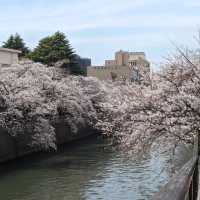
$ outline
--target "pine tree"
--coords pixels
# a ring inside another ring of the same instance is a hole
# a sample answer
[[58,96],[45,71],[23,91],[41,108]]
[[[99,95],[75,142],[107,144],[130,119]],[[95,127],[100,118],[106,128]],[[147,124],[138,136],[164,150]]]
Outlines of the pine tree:
[[82,74],[82,72],[77,62],[76,55],[74,51],[64,33],[58,32],[57,31],[54,35],[46,37],[40,40],[38,45],[34,50],[31,55],[31,59],[35,61],[36,62],[40,62],[49,65],[54,65],[57,61],[64,60],[68,60],[69,62],[65,64],[65,66],[63,67],[69,68],[72,74]]
[[3,46],[1,47],[6,48],[14,49],[22,51],[22,52],[20,56],[23,57],[27,56],[30,51],[29,50],[26,46],[23,40],[19,34],[17,32],[15,35],[11,35],[6,42],[4,42]]

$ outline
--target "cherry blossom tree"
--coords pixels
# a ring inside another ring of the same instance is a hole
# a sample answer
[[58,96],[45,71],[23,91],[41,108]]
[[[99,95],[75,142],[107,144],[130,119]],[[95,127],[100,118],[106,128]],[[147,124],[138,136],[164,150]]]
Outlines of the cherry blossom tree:
[[50,67],[36,63],[29,63],[0,68],[0,127],[6,130],[8,134],[15,138],[29,137],[29,145],[45,149],[52,148],[56,148],[56,124],[61,120],[69,127],[72,134],[77,134],[80,129],[88,126],[99,132],[107,137],[111,137],[116,144],[123,149],[130,149],[135,152],[143,152],[149,148],[155,141],[162,137],[168,140],[189,142],[193,143],[193,136],[199,134],[200,110],[200,65],[198,52],[185,53],[178,48],[178,56],[170,57],[159,73],[154,74],[150,85],[146,84],[127,83],[118,81],[112,82],[104,82],[91,77],[85,77],[67,76],[60,68]]

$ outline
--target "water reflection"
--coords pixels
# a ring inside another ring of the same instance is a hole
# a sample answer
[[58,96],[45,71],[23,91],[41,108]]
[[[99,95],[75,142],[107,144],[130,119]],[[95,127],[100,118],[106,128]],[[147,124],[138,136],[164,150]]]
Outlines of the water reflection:
[[[38,155],[18,161],[18,163],[14,162],[1,166],[0,183],[0,199],[5,200],[83,200],[93,200],[102,199],[104,200],[133,199],[137,200],[142,199],[149,199],[153,192],[157,191],[160,186],[167,182],[169,177],[168,170],[161,171],[168,161],[170,157],[166,154],[162,154],[162,156],[157,152],[153,152],[145,158],[139,160],[131,159],[123,154],[113,149],[109,142],[95,137],[88,140],[79,142],[73,145],[63,148],[57,153],[53,155]],[[182,150],[181,155],[184,155],[186,150]]]

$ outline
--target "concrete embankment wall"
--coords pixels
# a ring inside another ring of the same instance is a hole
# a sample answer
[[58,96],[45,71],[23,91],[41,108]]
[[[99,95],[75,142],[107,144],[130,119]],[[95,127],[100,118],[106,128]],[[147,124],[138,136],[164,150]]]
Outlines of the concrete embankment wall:
[[0,129],[0,162],[1,162],[5,161],[10,160],[16,157],[15,144],[14,140],[7,134],[4,130]]
[[[29,144],[31,139],[27,136],[22,135],[22,136],[17,138],[17,140],[13,137],[9,136],[9,135],[5,130],[1,129],[0,130],[0,163],[15,159],[19,157],[27,155],[35,152],[39,152],[42,150],[39,148],[31,148]],[[62,144],[75,140],[81,139],[90,135],[94,133],[95,132],[92,128],[86,127],[88,128],[82,128],[75,134],[71,133],[70,129],[65,125],[61,123],[55,126],[56,130],[56,135],[57,145]]]

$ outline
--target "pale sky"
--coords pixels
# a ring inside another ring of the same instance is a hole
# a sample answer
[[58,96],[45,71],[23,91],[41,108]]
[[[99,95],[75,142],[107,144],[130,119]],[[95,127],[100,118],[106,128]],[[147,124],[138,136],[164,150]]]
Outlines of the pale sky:
[[174,42],[178,45],[185,45],[191,47],[195,46],[195,41],[193,37],[200,28],[200,0],[97,0],[12,0],[0,0],[0,41],[1,43],[7,39],[9,35],[17,32],[22,36],[29,47],[34,48],[37,44],[38,40],[59,30],[65,33],[70,41],[77,53],[83,57],[91,57],[93,65],[99,65],[104,64],[104,59],[112,59],[114,56],[114,52],[120,49],[131,51],[144,51],[151,62],[156,63],[162,62],[163,60],[174,48],[170,41]]

